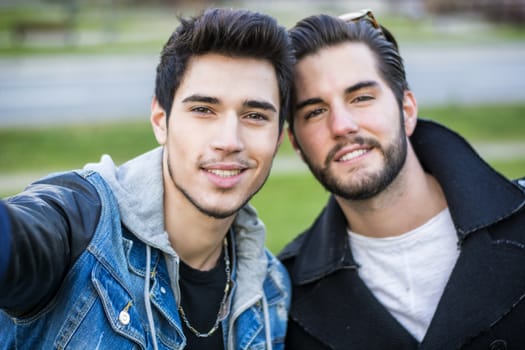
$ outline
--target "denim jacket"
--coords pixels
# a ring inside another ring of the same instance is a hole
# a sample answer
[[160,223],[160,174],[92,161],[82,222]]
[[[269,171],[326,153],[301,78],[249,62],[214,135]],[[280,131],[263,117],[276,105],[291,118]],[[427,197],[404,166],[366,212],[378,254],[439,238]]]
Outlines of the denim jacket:
[[[142,237],[136,233],[137,227],[128,229],[115,190],[115,185],[93,170],[84,170],[79,174],[95,187],[101,202],[99,219],[92,237],[69,270],[51,300],[30,316],[16,317],[0,310],[0,349],[182,349],[186,346],[180,316],[177,310],[178,291],[178,255],[169,247],[161,244],[162,240]],[[232,228],[231,238],[235,245],[232,276],[234,284],[230,298],[222,315],[222,330],[226,349],[283,349],[290,298],[290,287],[287,273],[277,259],[264,248],[264,227],[250,206],[245,206],[238,215]],[[142,166],[151,161],[160,159],[160,150],[145,155],[137,162]],[[0,301],[4,288],[0,274]],[[0,236],[6,236],[6,232],[0,232]],[[14,233],[10,239],[16,240]]]

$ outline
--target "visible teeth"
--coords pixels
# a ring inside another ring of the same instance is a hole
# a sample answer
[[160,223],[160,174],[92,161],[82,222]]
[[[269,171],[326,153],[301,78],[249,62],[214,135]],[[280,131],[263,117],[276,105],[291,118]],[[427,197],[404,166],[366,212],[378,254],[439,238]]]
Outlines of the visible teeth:
[[212,169],[208,169],[208,173],[209,172],[218,176],[225,178],[237,175],[242,171],[238,170],[230,170]]
[[368,151],[364,149],[360,149],[348,153],[346,154],[338,160],[342,162],[350,160],[360,156],[367,152]]

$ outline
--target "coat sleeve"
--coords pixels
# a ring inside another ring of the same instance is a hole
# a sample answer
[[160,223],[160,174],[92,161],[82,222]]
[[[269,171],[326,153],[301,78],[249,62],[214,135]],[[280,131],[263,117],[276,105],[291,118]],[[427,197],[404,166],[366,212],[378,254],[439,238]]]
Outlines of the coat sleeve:
[[34,313],[43,307],[51,299],[58,289],[63,279],[74,262],[85,249],[92,237],[99,219],[101,204],[95,188],[76,173],[70,172],[46,178],[29,186],[24,192],[0,202],[0,308],[14,316],[20,316]]

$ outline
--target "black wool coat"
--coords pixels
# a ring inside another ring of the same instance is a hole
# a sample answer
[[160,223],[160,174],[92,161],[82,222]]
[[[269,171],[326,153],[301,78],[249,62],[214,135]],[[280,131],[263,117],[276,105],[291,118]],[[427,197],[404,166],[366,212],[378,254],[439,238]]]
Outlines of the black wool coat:
[[358,275],[358,267],[351,254],[344,215],[332,196],[314,224],[287,246],[279,256],[287,268],[292,278],[293,292],[286,346],[287,350],[338,349],[397,350],[489,349],[493,350],[514,349],[525,349],[525,180],[509,181],[488,166],[462,137],[433,122],[420,120],[411,141],[418,157],[426,171],[434,175],[443,188],[458,237],[460,254],[426,334],[421,344],[399,323],[373,295]]

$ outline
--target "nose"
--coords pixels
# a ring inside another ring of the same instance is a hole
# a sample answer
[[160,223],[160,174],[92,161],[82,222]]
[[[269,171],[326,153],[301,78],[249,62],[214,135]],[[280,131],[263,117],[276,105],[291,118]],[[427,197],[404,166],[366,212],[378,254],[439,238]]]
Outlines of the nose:
[[355,120],[354,116],[351,113],[346,106],[334,106],[331,111],[329,119],[330,127],[332,134],[336,137],[346,136],[351,133],[355,133],[359,130],[359,126]]
[[241,126],[239,118],[236,113],[230,113],[221,120],[217,125],[217,130],[215,130],[214,137],[210,145],[216,150],[228,153],[240,152],[244,149],[244,145],[241,134],[242,132]]

